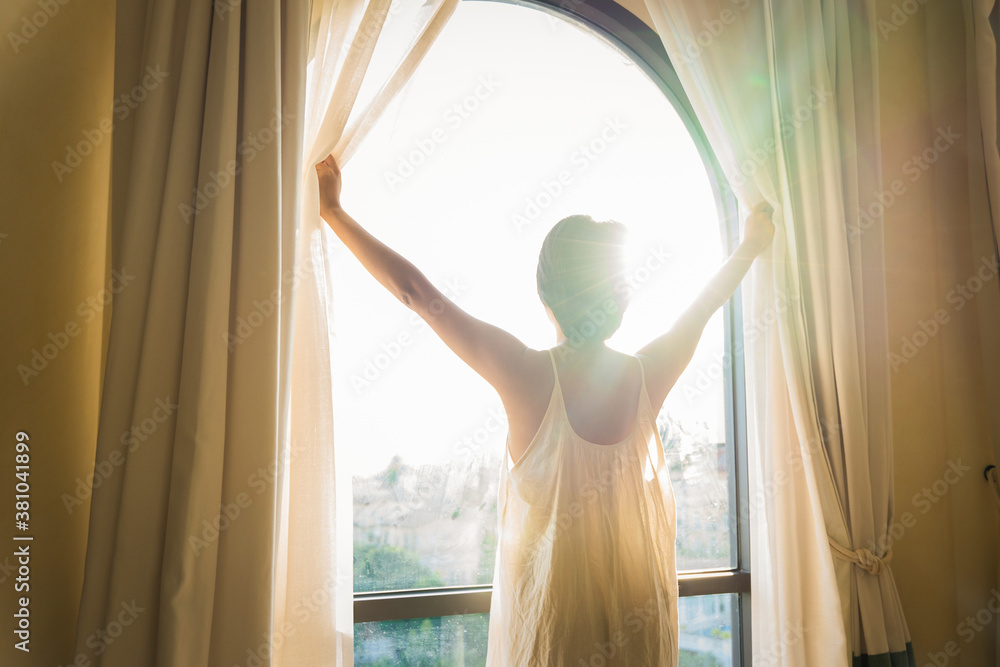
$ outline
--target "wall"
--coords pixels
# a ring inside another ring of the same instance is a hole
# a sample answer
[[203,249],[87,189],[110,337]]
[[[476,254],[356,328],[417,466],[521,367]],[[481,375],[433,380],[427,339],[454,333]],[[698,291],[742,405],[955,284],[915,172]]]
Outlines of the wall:
[[[985,199],[977,109],[969,103],[970,90],[966,69],[966,26],[961,4],[929,0],[912,13],[900,12],[895,2],[879,1],[883,188],[900,178],[907,190],[885,210],[885,232],[890,341],[894,370],[892,382],[897,539],[892,566],[920,665],[929,664],[979,667],[996,663],[996,618],[983,627],[966,619],[984,610],[997,582],[997,513],[982,474],[985,464],[995,461],[991,436],[1000,407],[991,404],[986,379],[1000,369],[985,367],[979,319],[996,311],[1000,281],[992,270],[975,275],[993,256]],[[994,345],[1000,332],[992,331]]]
[[[35,0],[6,0],[0,4],[0,128],[2,151],[0,174],[0,319],[0,453],[0,541],[0,613],[3,619],[0,665],[55,665],[72,660],[77,608],[81,588],[88,516],[87,501],[68,512],[61,498],[93,469],[99,397],[106,255],[110,141],[99,125],[111,112],[114,11],[113,0],[73,0],[51,3],[49,18]],[[16,561],[11,539],[14,528],[14,444],[18,430],[30,434],[31,542],[30,655],[14,649],[11,635]],[[87,131],[97,146],[59,181],[51,163],[66,161],[66,146],[86,142]],[[35,361],[41,371],[23,381],[17,366],[30,367],[34,349],[53,358]]]

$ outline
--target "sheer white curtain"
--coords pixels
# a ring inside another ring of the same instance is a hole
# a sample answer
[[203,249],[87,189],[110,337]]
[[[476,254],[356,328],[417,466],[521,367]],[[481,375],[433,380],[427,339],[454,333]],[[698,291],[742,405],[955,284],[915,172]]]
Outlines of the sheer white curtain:
[[331,361],[332,313],[330,270],[332,233],[319,216],[317,182],[314,165],[332,152],[342,168],[391,101],[398,95],[458,5],[456,0],[314,0],[308,44],[309,68],[302,163],[296,166],[303,182],[296,239],[296,266],[302,278],[295,291],[290,430],[284,456],[290,461],[282,493],[284,535],[279,543],[285,551],[279,555],[274,628],[296,627],[310,598],[332,599],[334,605],[320,605],[309,621],[276,653],[274,665],[353,665],[352,504],[349,450],[365,443],[334,443]]
[[776,205],[777,238],[744,287],[745,323],[750,331],[763,327],[764,334],[749,337],[746,351],[750,445],[752,594],[754,664],[793,666],[845,665],[862,656],[867,664],[913,664],[909,637],[890,569],[893,502],[887,335],[881,221],[880,180],[874,6],[868,0],[781,2],[646,0],[646,5],[697,116],[743,206],[765,199]]

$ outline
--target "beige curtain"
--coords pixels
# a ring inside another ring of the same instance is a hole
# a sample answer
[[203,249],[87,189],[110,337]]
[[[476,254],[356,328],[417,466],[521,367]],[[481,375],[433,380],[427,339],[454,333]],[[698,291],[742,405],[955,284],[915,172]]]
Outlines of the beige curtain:
[[775,204],[778,233],[765,262],[759,263],[744,289],[745,325],[766,331],[750,339],[746,350],[750,444],[753,664],[801,666],[860,664],[914,664],[909,636],[890,569],[893,502],[887,331],[881,223],[885,202],[880,177],[874,5],[870,2],[760,2],[646,0],[646,5],[694,109],[734,189],[745,206],[764,198]]
[[[144,3],[119,2],[116,91],[147,87],[114,147],[112,218],[113,265],[133,276],[115,298],[104,381],[96,461],[111,467],[92,500],[84,584],[77,628],[77,655],[96,665],[343,665],[352,663],[350,474],[332,443],[328,250],[316,211],[314,162],[336,145],[345,159],[411,73],[456,3],[401,3],[396,11],[387,0],[214,1],[150,0]],[[372,49],[383,42],[398,50],[400,66],[386,73],[368,71]],[[381,37],[391,15],[398,28]]]

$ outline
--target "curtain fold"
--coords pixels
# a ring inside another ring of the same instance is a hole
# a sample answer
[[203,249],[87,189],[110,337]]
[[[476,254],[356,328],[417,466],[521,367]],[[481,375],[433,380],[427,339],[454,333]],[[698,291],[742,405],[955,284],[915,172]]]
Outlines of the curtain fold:
[[[113,303],[95,463],[104,474],[94,489],[76,645],[77,654],[93,665],[347,665],[353,662],[352,509],[350,466],[334,446],[331,370],[330,233],[319,218],[314,164],[342,141],[343,162],[412,73],[458,3],[451,0],[420,4],[379,0],[145,1],[142,13],[122,0],[120,14],[146,30],[122,46],[115,90],[132,90],[135,76],[160,73],[131,116],[127,148],[115,151],[111,208],[116,267],[129,278]],[[375,47],[390,49],[388,74],[370,66]]]
[[750,445],[751,563],[754,664],[787,665],[914,664],[910,640],[890,568],[893,501],[887,329],[881,224],[887,195],[881,183],[874,3],[864,0],[836,3],[809,0],[801,3],[646,0],[646,6],[733,191],[745,206],[764,198],[776,206],[777,238],[744,287],[745,327],[765,334],[749,337],[746,351]]

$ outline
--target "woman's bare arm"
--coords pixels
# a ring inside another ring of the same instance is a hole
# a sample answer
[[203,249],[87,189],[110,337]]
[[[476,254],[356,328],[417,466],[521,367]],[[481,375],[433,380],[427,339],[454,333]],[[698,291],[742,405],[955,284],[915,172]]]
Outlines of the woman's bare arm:
[[503,330],[469,315],[445,296],[416,266],[373,236],[340,206],[341,177],[339,169],[332,155],[316,165],[319,182],[321,216],[371,275],[405,305],[425,320],[449,348],[496,389],[503,399],[519,390],[533,378],[527,347],[514,336]]
[[744,240],[666,334],[660,336],[638,352],[638,356],[643,357],[647,376],[647,391],[654,409],[658,408],[691,360],[707,323],[714,313],[729,300],[755,260],[771,242],[774,232],[771,216],[773,210],[766,202],[757,205],[748,217],[744,229]]

